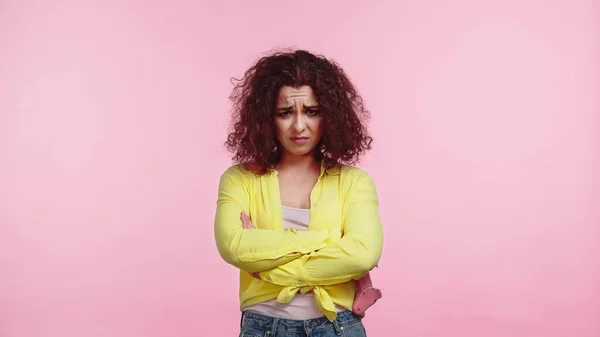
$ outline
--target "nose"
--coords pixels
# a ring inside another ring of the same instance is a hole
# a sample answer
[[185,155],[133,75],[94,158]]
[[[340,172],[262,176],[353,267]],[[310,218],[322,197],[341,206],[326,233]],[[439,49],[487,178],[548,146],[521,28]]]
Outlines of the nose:
[[303,132],[306,126],[306,122],[303,117],[302,114],[297,114],[294,120],[293,127],[296,132],[298,133]]

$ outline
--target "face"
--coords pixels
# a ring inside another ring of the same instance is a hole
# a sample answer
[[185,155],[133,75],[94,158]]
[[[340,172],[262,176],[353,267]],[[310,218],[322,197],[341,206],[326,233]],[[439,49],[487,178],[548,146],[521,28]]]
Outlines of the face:
[[277,138],[282,147],[284,156],[301,156],[312,155],[314,149],[319,141],[322,134],[322,118],[316,98],[312,89],[310,86],[302,86],[298,88],[288,86],[284,86],[280,89],[276,107],[275,122],[277,134]]

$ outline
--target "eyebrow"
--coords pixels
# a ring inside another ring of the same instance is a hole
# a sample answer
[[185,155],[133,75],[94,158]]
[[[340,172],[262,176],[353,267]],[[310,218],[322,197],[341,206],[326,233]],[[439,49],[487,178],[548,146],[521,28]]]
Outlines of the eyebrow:
[[[290,106],[288,107],[284,107],[276,108],[276,111],[288,111],[292,109],[293,107],[294,106]],[[308,110],[309,109],[318,109],[319,107],[319,105],[315,105],[311,106],[304,106],[304,108]]]

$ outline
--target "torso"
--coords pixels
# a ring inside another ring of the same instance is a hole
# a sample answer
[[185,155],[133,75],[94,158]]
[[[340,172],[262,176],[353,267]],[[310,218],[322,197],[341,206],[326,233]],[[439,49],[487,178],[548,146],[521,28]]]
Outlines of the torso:
[[[231,167],[224,173],[224,179],[231,179],[232,183],[239,184],[248,194],[247,213],[257,228],[265,230],[284,230],[288,226],[285,222],[282,208],[278,175],[281,174],[281,181],[283,186],[284,202],[289,203],[291,199],[287,197],[288,178],[292,178],[279,167],[262,175],[255,174],[238,164]],[[316,181],[312,190],[312,198],[307,195],[311,192],[306,191],[304,203],[310,201],[309,215],[310,223],[308,230],[339,230],[342,236],[344,232],[343,226],[344,216],[349,203],[344,199],[353,184],[366,174],[359,168],[346,165],[340,165],[327,169],[321,167],[320,172],[320,178],[314,177]],[[249,273],[241,272],[239,289],[241,310],[246,310],[259,303],[258,298],[268,297],[275,300],[275,294],[283,288],[268,282],[259,282]],[[335,304],[347,309],[351,308],[355,293],[355,286],[350,282],[328,286],[326,291]]]
[[[316,184],[320,173],[318,170],[306,171],[301,174],[282,170],[278,175],[279,191],[281,200],[284,228],[287,229],[291,227],[297,230],[307,230],[310,216],[310,207],[311,203],[310,196],[311,192]],[[276,302],[276,300],[271,300],[250,307],[246,309],[257,312],[273,317],[285,319],[291,319],[302,320],[318,318],[324,316],[316,303],[312,293],[308,293],[304,295],[297,294],[291,302],[287,304],[281,304]],[[337,310],[343,310],[341,307]]]

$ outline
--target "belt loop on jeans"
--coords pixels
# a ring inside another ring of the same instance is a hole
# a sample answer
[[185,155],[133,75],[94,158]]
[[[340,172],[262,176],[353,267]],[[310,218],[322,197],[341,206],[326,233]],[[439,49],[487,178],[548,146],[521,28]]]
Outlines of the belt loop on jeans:
[[[277,331],[277,327],[279,323],[280,318],[273,318],[273,321],[270,333],[271,336],[275,336]],[[269,334],[269,331],[267,331],[267,334]]]
[[337,317],[332,323],[337,334],[337,335],[341,336],[343,333],[344,328],[339,325]]

